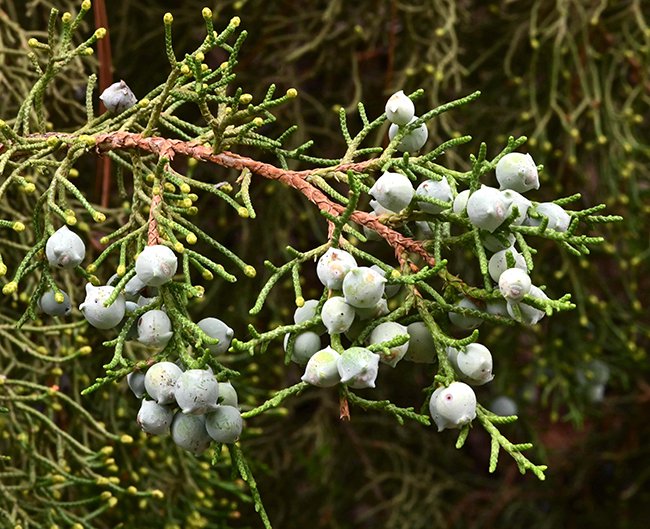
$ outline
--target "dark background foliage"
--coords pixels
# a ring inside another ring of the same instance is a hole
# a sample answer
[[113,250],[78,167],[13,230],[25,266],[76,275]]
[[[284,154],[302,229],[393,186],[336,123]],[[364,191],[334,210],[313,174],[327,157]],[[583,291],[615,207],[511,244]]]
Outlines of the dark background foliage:
[[[340,423],[335,394],[315,389],[288,403],[281,414],[252,420],[241,443],[254,464],[260,489],[274,527],[391,528],[464,527],[645,527],[650,511],[648,340],[647,296],[650,231],[648,227],[650,56],[649,4],[639,1],[514,1],[390,0],[373,2],[226,0],[211,4],[218,27],[237,14],[249,35],[241,56],[236,85],[258,97],[270,83],[299,89],[299,98],[278,110],[278,131],[297,123],[296,144],[313,138],[315,155],[334,158],[343,151],[336,110],[343,105],[354,124],[357,102],[363,101],[371,117],[382,112],[386,98],[397,89],[425,88],[425,96],[415,104],[419,112],[478,89],[483,93],[478,101],[435,122],[430,129],[430,146],[462,132],[476,138],[469,145],[445,156],[445,163],[461,168],[483,140],[492,155],[499,151],[509,135],[530,137],[525,149],[544,165],[537,201],[581,193],[580,207],[606,202],[609,213],[625,216],[624,223],[598,229],[609,241],[587,258],[575,258],[551,246],[539,246],[536,273],[555,296],[572,291],[577,310],[548,319],[535,329],[485,328],[480,332],[495,356],[496,380],[477,394],[484,403],[499,395],[510,395],[519,405],[520,422],[506,428],[508,437],[515,442],[534,439],[536,447],[531,457],[550,465],[546,482],[519,475],[513,462],[504,454],[495,475],[488,474],[489,438],[477,427],[461,452],[454,449],[455,434],[409,424],[400,427],[389,418],[353,410],[351,423]],[[165,11],[173,12],[177,56],[194,48],[204,32],[199,13],[206,1],[107,1],[114,79],[125,79],[137,95],[146,93],[168,75],[161,21]],[[257,182],[253,195],[259,218],[253,222],[235,218],[218,203],[200,205],[210,212],[200,222],[260,270],[263,258],[281,263],[287,243],[304,250],[325,238],[325,223],[302,198],[274,183]],[[266,392],[297,381],[298,370],[283,366],[280,345],[261,358],[233,358],[233,365],[244,373],[243,402],[259,402]],[[265,276],[233,285],[210,284],[201,316],[215,310],[243,336],[250,319],[246,314]],[[189,527],[194,510],[214,523],[216,511],[231,512],[228,525],[257,527],[260,523],[247,503],[235,505],[218,486],[210,507],[179,491],[170,521]],[[431,375],[420,365],[401,365],[392,372],[383,371],[375,398],[389,398],[399,404],[419,406]],[[100,402],[81,403],[118,433],[136,434],[136,405],[122,388],[110,388]],[[151,464],[160,488],[173,489],[175,463],[160,462],[167,457],[190,460],[164,442],[138,445],[158,453],[137,462],[124,452],[124,465],[133,470]],[[576,369],[595,358],[608,363],[612,372],[603,401],[591,402],[576,383]],[[2,1],[0,7],[31,31],[45,27],[49,2]],[[50,116],[55,127],[68,126],[76,117],[72,100],[84,81],[82,66],[61,90],[61,107]],[[289,320],[293,311],[293,291],[277,291],[254,325],[261,327]],[[116,509],[97,527],[113,527],[125,516],[125,527],[152,527],[145,510]],[[4,94],[1,107],[9,114],[17,100]],[[99,367],[86,358],[82,367],[92,376]],[[93,178],[88,178],[88,195],[96,194]],[[316,286],[309,277],[304,286],[307,295]],[[215,55],[206,61],[215,66],[224,58]],[[124,410],[106,419],[107,409]]]

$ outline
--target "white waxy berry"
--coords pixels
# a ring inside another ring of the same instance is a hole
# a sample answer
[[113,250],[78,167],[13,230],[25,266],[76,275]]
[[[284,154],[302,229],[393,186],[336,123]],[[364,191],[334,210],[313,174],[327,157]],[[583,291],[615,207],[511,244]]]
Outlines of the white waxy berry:
[[429,407],[430,413],[439,431],[446,429],[450,429],[459,428],[471,422],[476,416],[476,409],[477,403],[475,394],[472,388],[468,385],[462,382],[453,382],[447,387],[441,387],[435,390],[430,398]]
[[150,347],[161,348],[165,347],[173,335],[171,321],[167,314],[162,310],[151,310],[144,313],[139,319],[137,325],[138,336],[137,341]]
[[338,359],[337,363],[337,367],[341,382],[355,389],[368,388],[374,388],[376,379],[378,373],[379,355],[363,347],[351,347],[343,352]]
[[380,274],[368,267],[358,267],[351,271],[345,276],[342,287],[343,292],[346,302],[356,308],[372,308],[376,306],[384,294],[386,279]]
[[377,304],[373,307],[369,308],[354,308],[355,313],[359,318],[361,320],[375,319],[383,316],[388,314],[389,312],[387,301],[385,298],[381,298]]
[[129,387],[136,397],[137,398],[142,398],[145,393],[145,374],[139,371],[135,371],[127,374],[127,383]]
[[209,436],[214,440],[220,443],[235,443],[239,438],[243,428],[243,422],[240,411],[236,407],[225,405],[220,405],[212,412],[207,414],[205,418],[205,425]]
[[595,359],[579,367],[576,371],[576,378],[579,384],[584,385],[605,384],[609,381],[610,373],[610,368],[605,362]]
[[[449,312],[448,317],[452,324],[461,329],[468,330],[473,330],[480,326],[483,321],[479,316],[466,315],[455,312]],[[467,309],[480,310],[478,306],[473,301],[468,298],[463,298],[455,304],[458,307]]]
[[509,301],[520,301],[530,290],[532,285],[531,280],[527,272],[519,268],[511,268],[504,271],[499,278],[499,289],[504,298]]
[[321,312],[321,316],[323,323],[327,329],[329,334],[339,334],[343,333],[349,329],[353,322],[355,317],[355,309],[347,303],[343,297],[337,296],[333,296],[326,301],[323,306]]
[[315,299],[304,300],[304,304],[300,307],[297,307],[294,312],[294,323],[299,324],[314,318],[317,314],[317,309],[319,301]]
[[[550,229],[561,232],[566,232],[571,222],[571,217],[560,205],[550,202],[545,203],[540,203],[535,206],[534,211],[539,215],[548,218],[547,228]],[[542,220],[538,218],[528,217],[526,224],[533,226],[539,226]]]
[[455,362],[458,372],[467,383],[474,385],[482,385],[491,381],[494,377],[492,371],[493,365],[492,356],[489,350],[483,345],[476,343],[471,343],[464,348],[459,350],[455,358]]
[[308,361],[303,375],[301,380],[317,387],[330,387],[334,386],[340,382],[340,376],[338,372],[337,363],[339,357],[339,353],[329,346],[316,352]]
[[506,216],[508,217],[512,214],[515,207],[517,208],[517,217],[512,221],[512,225],[522,225],[527,216],[528,211],[532,204],[529,200],[519,193],[513,190],[507,189],[500,192],[507,206],[507,212]]
[[191,369],[184,372],[177,378],[174,391],[174,397],[178,405],[181,409],[183,413],[193,415],[200,415],[216,409],[218,398],[218,383],[211,370],[201,369]]
[[66,226],[62,226],[48,238],[45,248],[46,257],[50,266],[65,269],[72,269],[81,263],[85,256],[85,245],[82,239],[75,233]]
[[99,98],[104,104],[107,110],[114,113],[120,113],[135,105],[138,102],[136,97],[126,83],[122,79],[120,81],[112,84],[103,91]]
[[397,125],[404,125],[409,123],[415,115],[415,107],[413,101],[400,90],[392,95],[388,100],[385,107],[385,110],[388,121]]
[[382,206],[377,200],[371,199],[369,202],[370,207],[373,209],[373,213],[377,216],[384,215],[394,215],[396,212],[388,209]]
[[340,290],[345,276],[352,270],[357,267],[357,263],[354,257],[349,253],[343,250],[336,248],[329,248],[318,260],[316,269],[318,277],[322,284],[328,288],[334,290]]
[[177,380],[182,373],[181,369],[175,364],[171,362],[158,362],[149,367],[145,375],[144,383],[147,394],[160,405],[170,404],[175,401],[174,394]]
[[178,259],[172,250],[166,246],[162,245],[152,245],[144,248],[135,261],[136,276],[147,286],[160,286],[172,280],[178,265]]
[[[422,124],[405,135],[397,146],[397,150],[404,152],[415,152],[420,150],[425,145],[428,138],[428,130],[425,123]],[[401,127],[396,124],[391,124],[388,132],[389,140],[392,141]],[[409,122],[409,124],[417,120],[417,116],[414,116]]]
[[141,292],[147,285],[135,274],[126,284],[124,287],[124,293],[127,298],[133,298],[133,300],[137,300]]
[[483,232],[481,235],[481,241],[483,245],[487,250],[495,253],[513,246],[515,242],[515,235],[511,233],[506,234],[502,232],[494,234]]
[[210,445],[212,440],[206,429],[206,420],[204,415],[187,415],[181,412],[176,412],[171,425],[171,437],[175,444],[184,449],[196,455],[198,455],[205,451]]
[[220,405],[238,407],[238,397],[236,391],[230,382],[219,382],[218,385],[218,404]]
[[210,350],[214,354],[221,354],[226,352],[230,346],[232,339],[234,336],[234,331],[226,324],[217,318],[211,317],[200,320],[197,324],[202,331],[208,336],[220,340],[215,344],[203,344],[203,346]]
[[[306,331],[297,335],[294,341],[293,350],[291,360],[301,365],[305,365],[314,354],[321,349],[321,338],[317,333],[310,331]],[[284,340],[284,350],[287,351],[290,334],[286,333]]]
[[507,309],[507,304],[505,300],[501,299],[502,300],[492,300],[486,302],[486,311],[491,314],[499,316],[503,316],[509,318],[510,318]]
[[143,399],[136,419],[137,423],[144,432],[154,435],[165,435],[169,434],[171,424],[174,416],[174,412],[170,407],[162,406],[151,400]]
[[[401,288],[401,284],[385,284],[385,294],[387,298],[391,298],[397,294]],[[386,277],[386,271],[377,265],[371,265],[370,268],[378,273],[383,277]]]
[[[507,302],[507,308],[508,314],[514,319],[519,322],[528,325],[536,325],[546,314],[546,312],[537,308],[527,304],[523,299],[521,302]],[[531,297],[542,300],[549,300],[548,296],[540,289],[534,285],[532,285],[528,294]],[[514,308],[516,304],[518,308],[519,316],[517,312]]]
[[[395,322],[383,322],[373,329],[370,335],[369,341],[372,345],[390,341],[398,336],[404,335],[409,336],[406,326]],[[404,344],[398,345],[388,348],[388,354],[382,351],[380,354],[380,361],[394,368],[397,364],[405,355],[409,346],[408,339]]]
[[532,189],[539,189],[539,177],[536,165],[533,159],[530,155],[516,152],[512,152],[502,157],[496,165],[496,177],[501,189],[510,189],[522,193]]
[[512,268],[508,265],[507,252],[511,253],[512,257],[514,258],[515,268],[518,268],[527,271],[526,263],[524,258],[513,246],[504,250],[502,250],[492,255],[488,262],[488,270],[491,277],[497,284],[502,273],[509,268]]
[[492,232],[501,225],[507,216],[507,205],[500,191],[494,188],[482,185],[482,187],[470,194],[466,207],[467,214],[471,223],[475,226],[481,229]]
[[468,200],[470,195],[470,189],[459,192],[454,199],[453,203],[452,208],[453,213],[459,215],[466,211],[467,205]]
[[86,297],[83,303],[79,307],[86,320],[94,327],[101,329],[109,329],[113,328],[121,322],[126,312],[126,306],[124,296],[120,293],[115,300],[110,306],[105,307],[104,304],[114,292],[115,288],[111,286],[104,286],[96,287],[89,283],[86,286]]
[[[446,178],[442,177],[440,181],[432,180],[426,180],[419,185],[416,190],[416,195],[439,200],[451,204],[453,196],[451,188]],[[422,211],[434,214],[439,213],[450,206],[441,206],[427,202],[418,201],[418,205]]]
[[409,205],[415,193],[413,186],[409,178],[402,174],[391,172],[384,172],[376,181],[369,191],[370,195],[374,197],[381,206],[393,212],[398,212]]
[[410,361],[418,363],[430,363],[434,362],[436,355],[435,345],[431,334],[429,330],[423,322],[413,322],[407,326],[407,331],[409,335],[408,347],[404,359]]
[[489,407],[490,411],[500,416],[512,416],[517,415],[518,411],[518,407],[515,401],[509,397],[505,396],[499,396],[492,401]]
[[56,293],[52,290],[48,290],[40,297],[38,304],[41,310],[46,314],[50,316],[67,316],[71,311],[71,302],[67,293],[61,290],[59,292],[63,299],[60,303],[57,299]]

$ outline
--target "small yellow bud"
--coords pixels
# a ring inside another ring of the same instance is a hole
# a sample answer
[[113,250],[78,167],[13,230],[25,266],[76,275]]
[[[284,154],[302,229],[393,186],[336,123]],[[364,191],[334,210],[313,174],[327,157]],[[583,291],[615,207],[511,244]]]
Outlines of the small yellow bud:
[[117,498],[113,497],[111,497],[110,499],[109,497],[108,504],[109,508],[113,508],[118,502]]
[[56,377],[62,376],[63,374],[63,370],[59,367],[57,366],[51,370],[51,374]]
[[186,75],[186,76],[190,74],[191,71],[189,66],[186,64],[182,64],[180,68],[180,70],[181,74]]
[[96,212],[93,214],[93,218],[95,221],[96,222],[100,223],[105,221],[106,219],[106,215],[101,212]]
[[77,222],[77,218],[71,215],[67,215],[65,219],[66,224],[70,226],[74,226]]
[[71,178],[77,178],[79,175],[79,171],[75,168],[71,168],[69,171],[68,176]]
[[192,206],[192,201],[190,198],[186,198],[181,201],[180,202],[181,207],[188,208]]
[[11,281],[13,282],[10,282],[5,285],[4,286],[2,290],[3,294],[7,295],[11,295],[17,291],[18,285],[15,281]]
[[132,486],[129,486],[127,489],[127,493],[134,495],[138,492],[136,487]]
[[109,456],[110,455],[114,452],[114,448],[112,446],[106,445],[108,446],[104,446],[100,451],[103,455]]
[[191,188],[188,184],[184,183],[182,183],[179,187],[180,191],[185,194],[186,194],[190,193],[191,189]]
[[64,296],[62,292],[56,292],[55,296],[54,297],[56,302],[60,304],[64,302],[65,300]]
[[100,494],[100,498],[105,501],[111,498],[112,497],[112,493],[109,491],[104,491]]
[[200,52],[196,52],[195,56],[194,56],[197,61],[202,63],[205,58],[204,53],[199,51]]
[[[202,63],[200,66],[202,72],[206,72],[209,68],[208,64]],[[207,85],[203,85],[206,87],[207,87]]]
[[191,245],[196,244],[198,240],[196,235],[195,234],[190,232],[190,233],[187,234],[185,238],[186,242]]
[[82,3],[81,7],[83,11],[89,11],[91,8],[91,1],[89,0],[84,0]]
[[229,183],[227,182],[224,184],[220,186],[222,187],[218,188],[223,192],[228,194],[232,192],[233,190],[232,185]]
[[257,117],[253,119],[253,124],[258,127],[262,126],[264,123],[264,122],[263,118],[259,117]]
[[0,277],[5,276],[7,272],[7,268],[5,264],[4,263],[0,263]]
[[94,36],[98,39],[101,39],[105,37],[107,32],[107,31],[105,28],[101,27],[94,32]]
[[126,268],[125,265],[119,265],[117,268],[116,273],[118,277],[122,277],[124,276],[126,272]]
[[62,16],[62,22],[65,24],[69,24],[72,19],[72,14],[69,12],[64,12]]
[[102,236],[104,237],[101,237],[99,242],[103,245],[108,244],[108,242],[111,240],[106,236]]
[[237,27],[240,25],[241,21],[240,17],[236,16],[230,20],[230,26]]
[[198,212],[198,208],[194,206],[191,207],[187,209],[187,213],[189,216],[193,216],[197,214]]
[[81,53],[82,53],[89,56],[94,54],[94,50],[91,48],[87,48],[83,49]]
[[126,434],[125,434],[120,437],[120,441],[124,444],[129,444],[133,443],[133,439],[130,435]]
[[206,7],[205,6],[202,10],[202,15],[204,19],[212,18],[212,11],[210,8]]
[[55,136],[52,136],[48,138],[46,142],[48,146],[52,147],[56,147],[60,144],[60,140]]
[[170,13],[168,12],[164,14],[163,20],[165,25],[169,25],[173,23],[173,15]]
[[160,195],[162,192],[162,190],[160,186],[156,185],[152,187],[152,194],[155,195]]
[[178,253],[183,253],[184,251],[184,245],[182,244],[183,243],[177,242],[173,245],[175,251]]
[[89,274],[93,274],[97,269],[96,265],[92,264],[90,264],[86,267],[86,270]]
[[13,223],[12,228],[13,230],[17,232],[21,232],[25,230],[25,225],[21,222],[17,221]]
[[393,269],[390,274],[391,278],[395,279],[401,277],[402,273],[398,270]]
[[249,217],[249,213],[247,209],[247,208],[243,207],[243,206],[238,208],[238,215],[243,218],[247,218]]
[[252,95],[248,93],[243,93],[239,98],[240,103],[244,104],[248,104],[252,101],[253,97]]
[[35,38],[30,38],[28,41],[28,46],[34,48],[38,46],[39,45],[39,41]]
[[286,96],[289,98],[293,98],[297,97],[298,93],[298,91],[294,88],[289,88],[286,93]]
[[143,108],[145,108],[150,104],[150,100],[147,98],[142,98],[138,103],[139,106]]
[[205,280],[212,280],[214,277],[213,273],[209,270],[208,271],[207,269],[202,272],[202,278]]
[[253,266],[249,265],[247,265],[243,270],[244,274],[248,277],[252,278],[256,276],[256,270]]
[[170,193],[174,193],[176,190],[175,185],[170,182],[165,182],[163,186],[164,190]]
[[36,189],[36,188],[35,184],[29,182],[22,186],[22,191],[28,194],[33,193]]
[[95,141],[94,137],[93,137],[89,135],[81,135],[77,138],[82,142],[83,142],[89,147],[90,147],[94,146],[96,142]]
[[194,286],[196,291],[195,293],[196,297],[200,298],[204,296],[205,290],[201,285]]
[[301,296],[300,296],[295,299],[295,303],[297,307],[303,307],[305,303],[305,299]]
[[187,198],[188,198],[193,202],[198,200],[198,195],[194,193],[189,193]]
[[154,489],[151,493],[153,498],[159,499],[163,499],[164,497],[164,492],[158,489]]

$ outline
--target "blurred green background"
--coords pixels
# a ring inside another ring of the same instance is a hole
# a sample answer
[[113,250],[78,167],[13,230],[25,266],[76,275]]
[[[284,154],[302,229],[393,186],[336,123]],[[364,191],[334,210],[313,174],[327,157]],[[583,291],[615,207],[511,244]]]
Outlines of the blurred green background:
[[[625,221],[597,229],[608,241],[586,258],[576,258],[550,245],[538,245],[535,274],[555,297],[571,291],[577,310],[547,319],[533,329],[482,327],[481,337],[494,353],[496,379],[477,393],[482,403],[504,394],[518,403],[520,422],[502,429],[513,442],[534,441],[536,446],[530,458],[550,465],[546,482],[518,474],[515,464],[503,453],[495,475],[488,474],[489,437],[477,426],[462,451],[454,450],[455,432],[437,433],[414,424],[398,425],[390,418],[352,409],[352,422],[340,423],[336,392],[313,389],[293,400],[278,414],[250,420],[242,440],[274,528],[447,528],[544,527],[641,528],[650,520],[650,455],[648,337],[650,170],[650,2],[581,0],[480,2],[475,0],[297,1],[163,1],[107,0],[114,80],[124,79],[139,96],[167,78],[161,17],[171,10],[177,56],[194,49],[203,37],[201,7],[212,7],[219,28],[236,14],[250,35],[242,50],[236,85],[258,97],[274,82],[282,90],[295,86],[300,96],[277,111],[278,131],[298,123],[295,145],[314,139],[313,155],[339,157],[345,148],[338,126],[338,108],[344,107],[356,126],[356,103],[363,101],[371,117],[379,114],[393,91],[423,88],[426,95],[415,104],[418,112],[481,89],[480,100],[431,124],[429,147],[460,133],[475,137],[468,145],[444,156],[443,164],[463,168],[482,140],[492,156],[501,150],[508,136],[528,135],[527,150],[544,168],[535,201],[582,193],[576,209],[606,202],[606,213],[623,215]],[[89,527],[261,527],[241,482],[231,486],[227,465],[213,469],[172,447],[170,441],[141,439],[134,420],[138,405],[122,383],[84,399],[72,392],[70,396],[116,433],[135,436],[135,445],[116,447],[116,475],[142,489],[161,488],[168,498],[162,502],[117,494],[119,505],[91,521]],[[324,222],[301,197],[273,183],[253,182],[256,221],[237,219],[219,203],[204,203],[203,227],[260,270],[263,258],[282,263],[286,244],[305,250],[326,238]],[[29,81],[10,83],[21,60],[6,50],[26,50],[26,39],[46,27],[50,5],[75,10],[70,2],[0,0],[5,16],[0,22],[0,80],[4,85],[0,116],[11,117]],[[259,357],[230,359],[245,376],[233,382],[245,404],[257,404],[271,391],[296,382],[298,368],[283,366],[281,344]],[[1,335],[0,367],[40,383],[64,382],[77,389],[99,374],[104,359],[94,355],[62,365],[60,375],[47,361],[30,356],[15,364],[10,339]],[[266,276],[229,285],[211,283],[196,316],[219,315],[242,336],[251,320],[247,313]],[[401,405],[419,407],[432,376],[429,368],[402,363],[392,372],[383,371],[374,398],[388,398]],[[50,119],[56,128],[70,127],[79,119],[85,78],[94,66],[87,62],[59,85]],[[0,422],[0,451],[30,466],[30,451],[17,438],[31,427],[18,416]],[[592,400],[575,378],[594,358],[607,363],[611,372],[603,400]],[[259,328],[290,320],[294,307],[291,287],[274,291],[264,312],[252,322]],[[70,434],[91,445],[101,442],[92,435],[92,421],[75,419],[64,406]],[[73,501],[97,493],[92,484],[65,488],[64,498]],[[48,348],[61,349],[74,334],[39,338]],[[97,200],[93,160],[88,159],[88,195]],[[12,318],[21,307],[21,300],[1,307],[3,318]],[[39,520],[39,495],[22,497]],[[0,493],[13,479],[0,467]],[[41,440],[43,453],[55,452],[47,438]],[[102,339],[88,335],[78,342],[96,344]],[[216,55],[205,60],[213,67],[224,59]],[[115,222],[119,222],[121,203],[114,202]],[[304,284],[307,298],[317,284]]]

